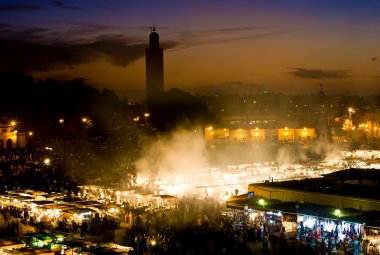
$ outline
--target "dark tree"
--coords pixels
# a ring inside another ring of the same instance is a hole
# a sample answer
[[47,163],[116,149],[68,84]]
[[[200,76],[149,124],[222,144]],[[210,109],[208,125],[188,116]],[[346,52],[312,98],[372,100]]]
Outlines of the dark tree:
[[158,129],[162,131],[169,131],[179,127],[189,129],[205,123],[210,117],[210,113],[208,109],[200,99],[185,92],[179,89],[172,89],[150,99],[148,102],[151,114],[151,124]]

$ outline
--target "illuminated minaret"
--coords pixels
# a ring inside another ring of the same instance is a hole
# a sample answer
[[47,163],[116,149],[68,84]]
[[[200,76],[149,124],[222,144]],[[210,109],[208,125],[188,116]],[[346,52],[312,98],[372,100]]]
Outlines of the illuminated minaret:
[[152,97],[159,93],[162,93],[164,90],[163,57],[163,49],[159,47],[159,35],[155,31],[155,26],[152,26],[149,38],[149,48],[146,49],[146,85],[147,99]]

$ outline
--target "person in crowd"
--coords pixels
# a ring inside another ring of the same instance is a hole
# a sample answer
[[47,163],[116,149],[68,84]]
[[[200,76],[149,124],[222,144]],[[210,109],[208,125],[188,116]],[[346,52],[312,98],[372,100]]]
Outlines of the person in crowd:
[[265,233],[263,239],[263,249],[264,251],[268,251],[269,247],[269,237],[268,233]]

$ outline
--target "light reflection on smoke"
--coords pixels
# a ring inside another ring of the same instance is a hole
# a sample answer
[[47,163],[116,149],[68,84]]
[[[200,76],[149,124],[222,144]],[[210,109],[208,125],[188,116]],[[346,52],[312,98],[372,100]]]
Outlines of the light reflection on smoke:
[[[245,164],[229,165],[222,167],[210,167],[205,143],[201,132],[180,131],[147,145],[142,156],[135,164],[138,170],[137,177],[138,185],[148,192],[158,195],[173,195],[179,197],[185,196],[210,197],[223,201],[227,195],[234,195],[237,188],[239,194],[247,193],[248,184],[269,181],[278,181],[319,177],[324,174],[353,167],[378,168],[379,164],[370,165],[357,157],[380,158],[380,154],[369,154],[356,152],[356,154],[341,151],[338,147],[330,144],[315,143],[311,149],[313,153],[322,156],[323,160],[313,161],[308,159],[306,154],[302,154],[299,150],[294,151],[283,149],[277,150],[276,161]],[[230,157],[227,153],[224,157]]]

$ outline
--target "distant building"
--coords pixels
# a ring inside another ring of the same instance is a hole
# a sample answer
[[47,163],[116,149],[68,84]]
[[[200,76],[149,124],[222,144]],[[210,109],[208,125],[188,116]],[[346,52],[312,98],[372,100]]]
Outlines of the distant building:
[[14,148],[25,148],[27,143],[26,134],[23,132],[18,132],[18,130],[16,130],[16,124],[13,120],[7,124],[0,123],[0,149],[9,148],[7,149]]
[[279,142],[284,143],[293,143],[295,141],[294,136],[294,129],[290,129],[287,127],[279,129],[278,130],[278,136]]
[[352,169],[343,170],[324,175],[323,178],[318,178],[278,182],[274,182],[253,184],[249,184],[248,188],[248,192],[253,192],[255,196],[270,200],[277,200],[283,202],[309,203],[326,206],[331,206],[337,208],[352,208],[361,211],[371,211],[375,210],[380,211],[380,173],[378,169]]
[[0,122],[0,149],[3,148],[11,148],[16,147],[17,141],[17,130],[15,130],[15,124],[16,123],[12,122],[7,124],[1,124]]
[[363,131],[367,136],[371,138],[375,138],[380,139],[380,113],[376,112],[370,112],[372,113],[367,113],[362,117],[361,118],[361,122],[358,126],[358,130]]
[[205,128],[205,139],[207,143],[217,144],[236,143],[250,143],[254,144],[259,143],[293,143],[297,142],[302,143],[307,143],[316,140],[317,138],[316,132],[314,128],[306,128],[306,127],[297,129],[285,127],[276,129],[274,128],[265,128],[241,129],[243,128],[235,129],[221,128],[210,126]]
[[151,33],[149,37],[149,48],[146,49],[146,85],[147,99],[148,99],[164,91],[164,84],[163,61],[163,49],[159,45],[159,35],[155,32],[155,28],[153,25]]
[[[261,129],[257,127],[255,129],[251,129],[250,132],[250,134],[252,142],[259,143],[265,142],[266,140],[266,129]],[[269,135],[269,132],[268,133]]]

